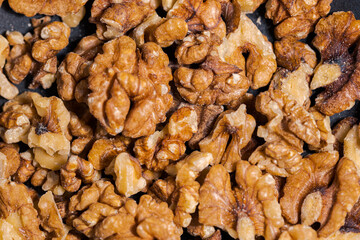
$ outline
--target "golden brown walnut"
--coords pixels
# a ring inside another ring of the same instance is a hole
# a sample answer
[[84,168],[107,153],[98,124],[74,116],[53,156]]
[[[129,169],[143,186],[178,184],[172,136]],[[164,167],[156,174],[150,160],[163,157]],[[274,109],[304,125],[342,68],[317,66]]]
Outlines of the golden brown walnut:
[[92,164],[84,159],[80,158],[80,157],[75,155],[71,155],[64,166],[61,169],[61,184],[63,188],[67,191],[72,192],[76,192],[80,188],[82,181],[86,184],[95,182],[101,178],[101,173],[93,168]]
[[230,176],[222,165],[216,165],[211,168],[203,184],[200,189],[199,222],[206,225],[218,227],[227,231],[233,238],[248,239],[253,239],[257,235],[263,236],[267,239],[276,239],[280,232],[280,227],[284,226],[284,221],[281,215],[281,210],[278,201],[278,192],[276,189],[274,178],[269,174],[263,174],[259,168],[251,165],[246,161],[239,161],[237,165],[236,174],[236,181],[238,186],[231,190]]
[[15,174],[18,169],[20,165],[20,156],[18,150],[15,146],[9,144],[1,143],[0,144],[0,179],[7,179],[14,174]]
[[356,43],[360,35],[360,21],[355,19],[353,13],[349,12],[336,12],[329,16],[320,20],[315,29],[316,36],[313,41],[313,45],[318,49],[321,55],[321,61],[316,68],[311,84],[311,89],[315,89],[320,87],[324,87],[324,91],[319,94],[316,99],[316,108],[322,113],[330,116],[345,110],[353,106],[355,100],[359,98],[358,93],[360,86],[360,78],[359,74],[360,62],[360,49],[358,48],[351,54],[348,49]]
[[[198,218],[198,214],[196,213],[197,214],[193,214],[191,223],[190,224],[186,229],[189,234],[193,236],[198,236],[202,238],[200,239],[215,240],[221,240],[221,234],[220,230],[214,230],[216,229],[212,226],[207,226],[203,224],[199,223]],[[220,232],[220,236],[218,236],[219,234]]]
[[169,61],[168,57],[157,44],[149,42],[143,45],[140,50],[137,50],[135,42],[130,38],[126,36],[122,36],[104,44],[103,48],[104,54],[98,54],[90,68],[90,76],[88,80],[89,88],[91,92],[88,97],[87,102],[91,112],[99,121],[109,134],[115,135],[121,132],[126,136],[135,138],[152,134],[155,130],[156,124],[165,121],[167,110],[171,107],[172,97],[169,93],[170,88],[168,84],[172,78],[171,69],[168,67]]
[[360,140],[359,129],[359,125],[354,125],[348,132],[344,140],[344,157],[346,157],[354,162],[357,172],[357,173],[360,177],[360,154],[359,156],[360,150]]
[[198,130],[197,132],[193,134],[192,138],[188,141],[188,144],[191,149],[198,149],[199,147],[198,145],[201,140],[210,134],[211,130],[212,130],[218,116],[224,111],[224,107],[222,106],[212,105],[208,105],[202,106],[194,105],[195,110],[197,114],[198,126]]
[[49,191],[40,197],[38,204],[39,211],[39,215],[41,220],[41,225],[48,233],[53,235],[55,237],[65,237],[69,231],[63,223],[63,222],[51,191]]
[[166,177],[168,178],[163,179],[159,179],[157,180],[151,185],[146,193],[151,196],[154,200],[160,203],[160,202],[164,202],[171,203],[171,197],[176,187],[175,178],[171,176]]
[[78,117],[74,112],[70,112],[69,131],[73,138],[74,138],[71,143],[71,152],[74,154],[79,154],[83,152],[90,145],[93,138],[94,137],[93,130],[86,122]]
[[185,152],[186,148],[185,144],[197,131],[197,115],[194,109],[190,106],[180,106],[172,115],[169,120],[169,122],[161,131],[157,131],[153,134],[149,136],[138,139],[135,143],[134,149],[135,155],[139,160],[141,165],[146,165],[147,168],[151,170],[158,171],[162,170],[172,161],[177,161]]
[[106,168],[116,157],[119,153],[124,152],[126,151],[128,146],[130,143],[130,139],[120,136],[118,136],[114,138],[104,138],[96,140],[93,145],[88,155],[88,159],[90,163],[94,166],[94,169],[98,170],[102,170]]
[[320,131],[317,126],[314,117],[302,106],[295,100],[287,94],[277,89],[272,89],[274,90],[260,93],[256,99],[256,109],[268,118],[268,123],[263,126],[259,126],[257,133],[259,137],[263,137],[266,142],[283,142],[293,148],[300,153],[302,152],[303,141],[314,147],[320,147]]
[[188,31],[188,26],[184,19],[178,18],[170,18],[159,25],[150,36],[148,40],[155,42],[164,48],[165,47],[171,46],[176,40],[183,40],[186,35]]
[[278,39],[291,36],[297,39],[302,39],[306,37],[313,29],[319,18],[324,17],[329,13],[332,0],[320,0],[310,1],[294,0],[296,1],[288,0],[269,0],[266,4],[266,17],[272,20],[275,26],[275,37]]
[[113,39],[123,35],[128,31],[140,24],[146,17],[154,12],[154,10],[151,6],[150,1],[134,0],[136,1],[125,0],[127,1],[105,0],[96,0],[93,4],[91,10],[91,15],[90,22],[96,24],[97,28],[96,33],[99,39],[103,40],[108,39]]
[[118,213],[107,217],[95,227],[95,236],[101,239],[105,239],[113,235],[113,239],[132,239],[136,240],[139,239],[180,240],[180,236],[182,232],[173,222],[174,217],[172,211],[168,208],[166,203],[157,203],[148,195],[143,195],[140,199],[138,206],[134,200],[130,199],[125,203],[125,206],[119,209]]
[[129,153],[123,152],[118,155],[110,164],[105,170],[106,174],[114,176],[116,188],[120,194],[124,195],[128,197],[137,193],[144,189],[146,186],[146,180],[142,176],[142,169],[138,160],[130,155]]
[[9,0],[9,5],[15,12],[23,14],[27,16],[27,17],[31,17],[37,14],[54,15],[64,16],[70,13],[77,13],[83,5],[84,6],[87,0],[74,0],[76,1],[68,0],[34,0],[27,0],[23,1],[15,0]]
[[33,157],[32,153],[28,149],[28,151],[21,153],[20,154],[20,163],[16,173],[13,176],[15,181],[18,182],[23,183],[29,180],[36,170],[34,166],[32,165]]
[[31,197],[29,189],[25,185],[17,183],[2,179],[0,182],[0,214],[2,217],[2,221],[5,221],[8,226],[12,226],[14,234],[15,233],[22,237],[19,239],[45,239],[44,233],[39,229],[40,223],[36,209],[34,208],[33,201]]
[[236,111],[230,110],[226,111],[220,115],[210,135],[203,139],[199,144],[201,151],[211,153],[213,157],[212,165],[221,163],[230,172],[235,170],[236,163],[242,159],[242,155],[241,151],[250,141],[256,125],[255,119],[250,115],[246,113],[246,105],[241,105]]
[[302,165],[300,169],[296,172],[288,177],[285,185],[283,190],[285,195],[280,199],[280,203],[282,210],[282,214],[289,223],[294,224],[298,223],[299,216],[299,212],[304,199],[310,193],[317,188],[327,187],[332,179],[334,172],[335,167],[339,157],[338,152],[335,151],[331,152],[326,152],[313,154],[302,160]]
[[265,0],[239,0],[239,3],[241,7],[241,11],[243,12],[250,13],[254,12],[259,6],[265,2],[267,1]]
[[316,108],[312,107],[309,110],[310,114],[312,114],[316,122],[316,124],[320,132],[320,145],[319,147],[309,146],[309,149],[313,150],[322,151],[330,151],[334,150],[335,142],[336,144],[336,139],[334,135],[333,136],[332,131],[330,123],[330,117],[323,114],[316,110]]
[[350,130],[358,121],[358,119],[354,117],[347,117],[345,118],[344,118],[333,127],[332,132],[336,140],[336,141],[334,145],[334,149],[342,153],[344,140],[346,136]]
[[49,59],[44,63],[38,63],[34,65],[36,66],[32,69],[33,79],[32,83],[29,85],[29,89],[35,89],[39,87],[41,84],[42,88],[46,89],[50,88],[55,81],[57,69],[57,57],[53,57]]
[[65,24],[61,22],[56,22],[56,21],[45,25],[41,30],[40,35],[40,39],[35,42],[32,47],[32,56],[37,62],[44,63],[51,58],[55,56],[61,50],[67,46],[69,42],[70,32],[70,28]]
[[74,13],[69,13],[62,17],[62,21],[68,25],[69,27],[73,28],[78,26],[83,18],[84,18],[86,11],[86,9],[83,5],[78,12]]
[[310,227],[302,224],[297,224],[299,225],[290,226],[287,230],[282,232],[279,238],[279,240],[300,240],[304,239],[313,240],[318,240],[316,231]]
[[4,65],[5,67],[5,62],[9,54],[10,50],[10,48],[9,43],[7,39],[1,35],[0,36],[0,69],[3,69]]
[[182,161],[178,163],[179,167],[177,171],[175,182],[176,183],[174,192],[172,194],[172,199],[170,207],[174,212],[174,221],[178,226],[183,227],[187,227],[191,222],[192,218],[191,214],[195,213],[199,200],[199,195],[200,183],[195,180],[203,170],[213,161],[212,153],[205,153],[194,151]]
[[[75,99],[75,95],[77,86],[82,80],[89,76],[89,67],[97,54],[101,51],[102,43],[96,36],[90,35],[82,38],[74,51],[67,54],[65,58],[60,65],[58,69],[57,78],[57,88],[59,96],[65,101],[69,101]],[[76,98],[77,102],[81,102],[80,99]]]

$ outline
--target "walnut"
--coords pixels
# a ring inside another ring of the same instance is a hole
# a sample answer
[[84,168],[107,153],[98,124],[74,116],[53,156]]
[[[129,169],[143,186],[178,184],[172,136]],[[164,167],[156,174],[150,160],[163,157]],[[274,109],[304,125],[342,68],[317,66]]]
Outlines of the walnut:
[[317,188],[327,187],[331,181],[335,167],[339,157],[338,152],[335,151],[331,152],[325,152],[321,153],[313,154],[302,160],[302,165],[300,169],[296,172],[288,177],[285,185],[283,190],[285,195],[280,199],[280,203],[282,210],[282,214],[288,222],[295,225],[298,221],[299,216],[298,215],[301,205],[306,196],[312,191]]
[[98,170],[102,170],[106,168],[116,157],[119,153],[124,152],[126,151],[128,146],[130,143],[130,139],[124,137],[118,136],[114,138],[106,138],[100,139],[95,141],[88,155],[88,159],[90,163],[94,166],[94,169]]
[[29,89],[35,89],[39,87],[41,84],[42,88],[46,89],[50,88],[55,81],[57,69],[57,57],[53,57],[49,59],[44,63],[42,64],[37,63],[33,69],[32,70],[33,76],[33,80],[29,87]]
[[13,177],[15,178],[13,179],[17,182],[23,183],[29,180],[35,172],[36,170],[34,166],[32,164],[33,158],[33,154],[28,149],[28,151],[20,153],[20,163],[18,168],[16,172]]
[[356,167],[357,172],[360,177],[360,160],[359,156],[360,150],[360,142],[359,129],[359,125],[354,125],[347,134],[344,140],[344,156],[353,161]]
[[9,144],[0,143],[0,179],[7,179],[11,176],[16,173],[20,165],[20,156],[17,148]]
[[76,192],[80,188],[82,181],[87,184],[87,183],[91,183],[96,181],[101,178],[101,173],[93,168],[92,164],[76,155],[71,155],[68,160],[66,164],[61,168],[61,184],[63,188],[67,191],[72,192]]
[[78,26],[83,18],[84,18],[86,11],[85,7],[83,5],[78,12],[74,13],[69,13],[62,17],[62,21],[68,25],[69,27],[73,28]]
[[292,226],[291,226],[285,231],[283,231],[279,237],[279,240],[297,240],[304,239],[313,240],[317,240],[317,234],[315,230],[308,226],[300,224]]
[[167,47],[172,45],[174,41],[178,40],[182,40],[186,35],[188,31],[188,26],[184,19],[178,18],[170,18],[159,25],[150,36],[149,39],[158,44],[162,47]]
[[40,35],[40,39],[35,42],[32,47],[32,56],[37,62],[44,63],[48,60],[53,57],[61,50],[67,46],[69,42],[70,28],[65,24],[61,22],[52,22],[45,25],[41,30]]
[[[0,210],[2,221],[7,222],[4,224],[10,227],[8,228],[12,228],[12,232],[20,236],[20,239],[24,239],[28,238],[33,239],[45,239],[45,235],[39,228],[40,224],[40,220],[38,218],[36,209],[34,208],[33,201],[30,195],[29,189],[25,185],[2,179],[0,183]],[[2,227],[4,226],[2,223]]]
[[[65,58],[60,65],[58,69],[57,78],[57,88],[59,96],[64,100],[68,101],[75,99],[76,89],[80,90],[80,88],[76,86],[83,80],[89,76],[89,67],[91,64],[97,53],[101,52],[102,42],[95,35],[91,35],[81,39],[76,48],[73,52],[68,53]],[[76,98],[77,102],[81,102],[80,99]]]
[[93,4],[91,10],[91,17],[89,21],[96,24],[97,28],[96,33],[99,38],[103,40],[108,39],[112,39],[120,36],[124,34],[128,31],[140,24],[146,17],[154,12],[154,9],[152,9],[150,1],[144,1],[140,0],[132,1],[126,0],[126,1],[104,0],[96,0]]
[[206,225],[218,227],[227,231],[233,238],[248,239],[254,239],[256,234],[263,236],[267,239],[276,239],[280,232],[280,228],[285,224],[281,214],[280,206],[278,202],[278,193],[276,189],[274,178],[269,174],[262,174],[259,168],[251,165],[245,161],[238,161],[236,169],[236,181],[239,186],[231,190],[230,176],[222,165],[216,165],[211,168],[203,184],[200,189],[199,222]]
[[[59,172],[51,171],[46,170],[46,175],[43,173],[45,173],[44,169],[40,170],[42,168],[38,169],[44,174],[44,177],[41,183],[41,187],[43,191],[50,191],[59,196],[63,195],[65,193],[65,189],[61,186],[60,176]],[[37,172],[35,172],[31,180],[31,183],[35,186],[35,177]],[[40,179],[37,180],[41,180],[41,177]]]
[[[212,154],[213,158],[211,165],[214,165],[219,163],[223,164],[228,171],[231,172],[235,170],[236,163],[241,160],[241,149],[245,147],[249,142],[256,125],[255,119],[250,115],[246,113],[246,105],[241,105],[236,111],[230,110],[226,111],[220,115],[211,133],[199,143],[200,149],[203,152],[207,152]],[[231,139],[229,143],[227,142]]]
[[171,202],[170,209],[173,209],[175,215],[174,217],[174,221],[178,226],[185,227],[189,226],[192,218],[190,214],[194,213],[199,202],[199,194],[200,184],[195,180],[199,175],[213,160],[212,154],[194,151],[181,162],[175,179],[176,187],[173,193]]
[[95,227],[95,236],[104,239],[111,236],[114,236],[118,239],[157,239],[161,240],[170,239],[180,239],[181,230],[177,228],[173,221],[174,217],[172,211],[168,208],[166,203],[157,203],[148,195],[143,195],[140,199],[138,206],[135,201],[131,199],[126,202],[125,206],[119,209],[118,213],[107,217]]
[[221,235],[220,230],[215,230],[215,228],[213,226],[209,226],[199,223],[197,214],[195,214],[195,217],[193,214],[192,220],[190,224],[187,228],[188,233],[193,236],[198,236],[202,238],[200,239],[213,240],[221,240]]
[[74,139],[75,136],[77,138],[73,140],[71,144],[71,152],[74,154],[78,154],[82,153],[87,146],[90,145],[93,138],[94,137],[93,130],[88,124],[78,117],[75,113],[71,112],[70,113],[69,130]]
[[316,99],[316,108],[322,113],[330,116],[345,110],[353,106],[355,100],[358,99],[357,93],[359,88],[358,78],[358,68],[360,67],[357,62],[360,61],[360,49],[353,52],[354,58],[348,50],[356,42],[360,35],[358,30],[360,27],[360,21],[356,20],[354,16],[351,12],[336,12],[326,18],[321,19],[314,30],[316,35],[313,41],[313,45],[320,51],[321,57],[321,61],[316,68],[311,84],[311,89],[315,89],[320,87],[324,87],[324,91],[319,94]]
[[358,119],[354,117],[347,117],[345,118],[344,118],[333,127],[332,132],[336,140],[334,145],[334,149],[342,153],[344,140],[346,136],[350,130],[358,121]]
[[320,131],[320,147],[309,146],[310,150],[326,151],[330,151],[334,150],[336,139],[334,135],[332,133],[330,122],[330,117],[322,114],[319,112],[313,107],[309,109],[309,111],[313,116],[316,122],[317,126]]
[[324,17],[329,13],[332,0],[324,0],[306,1],[298,0],[294,1],[288,0],[269,0],[266,4],[266,14],[265,16],[273,21],[274,25],[277,25],[274,32],[277,39],[290,36],[299,39],[303,39],[313,30],[314,26],[319,18]]
[[137,193],[143,189],[146,185],[146,180],[142,176],[142,170],[139,161],[126,152],[124,152],[119,154],[105,170],[105,174],[110,174],[114,176],[115,180],[116,187],[119,193],[124,195],[128,197]]
[[0,69],[1,69],[5,66],[5,62],[9,54],[10,50],[9,43],[7,39],[1,35],[0,36]]
[[66,236],[69,230],[65,226],[62,221],[59,211],[55,202],[54,197],[51,191],[49,191],[40,197],[38,204],[39,211],[39,215],[41,220],[41,225],[48,233],[53,235],[56,237],[62,237]]
[[122,36],[104,44],[103,49],[105,54],[98,54],[90,68],[90,76],[88,80],[89,88],[91,92],[88,97],[87,102],[91,112],[106,129],[109,134],[115,135],[121,132],[126,136],[135,138],[152,134],[155,130],[156,124],[165,121],[166,117],[165,114],[171,105],[172,97],[169,93],[169,87],[168,82],[172,79],[171,70],[168,66],[169,62],[168,56],[163,52],[160,46],[150,42],[143,45],[140,52],[137,53],[135,42],[130,38],[126,36]]
[[162,170],[168,165],[170,161],[177,161],[185,152],[186,148],[185,144],[197,131],[197,114],[193,108],[185,105],[181,107],[173,113],[169,120],[169,122],[161,131],[157,131],[153,134],[149,136],[138,139],[135,143],[134,149],[135,155],[139,160],[142,165],[146,165],[147,168],[151,170],[158,171]]
[[22,1],[14,0],[9,0],[9,5],[15,12],[23,14],[27,16],[27,17],[31,17],[37,14],[54,15],[65,16],[70,13],[77,13],[80,9],[88,0],[77,0],[73,1],[69,0],[64,1],[62,0],[35,0],[37,1],[31,0]]
[[160,203],[160,202],[164,202],[171,203],[171,197],[176,187],[175,177],[171,176],[169,176],[165,179],[159,179],[154,182],[151,186],[147,192],[147,194],[151,196],[154,200]]
[[200,106],[194,105],[195,110],[197,114],[198,126],[198,130],[197,132],[193,134],[192,138],[188,141],[188,145],[193,149],[197,149],[199,148],[198,143],[204,138],[208,135],[209,135],[218,117],[224,110],[223,106],[211,105]]
[[250,13],[254,12],[259,6],[265,2],[267,1],[265,0],[240,0],[239,2],[241,7],[241,11],[243,12]]

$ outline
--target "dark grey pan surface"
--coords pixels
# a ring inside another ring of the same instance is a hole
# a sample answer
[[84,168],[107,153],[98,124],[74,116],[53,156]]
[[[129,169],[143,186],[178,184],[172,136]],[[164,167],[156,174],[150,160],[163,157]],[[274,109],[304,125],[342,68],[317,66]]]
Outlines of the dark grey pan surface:
[[[5,1],[0,9],[0,34],[4,34],[8,30],[12,31],[16,30],[21,32],[24,34],[27,32],[32,30],[30,23],[30,19],[22,15],[16,13],[12,11],[6,1]],[[91,34],[95,32],[95,26],[86,20],[89,18],[91,5],[93,1],[89,0],[87,4],[87,13],[84,19],[78,27],[72,29],[69,46],[59,53],[59,58],[60,62],[66,53],[74,49],[79,40],[83,37]],[[257,25],[262,32],[273,42],[273,27],[271,21],[264,18],[265,7],[261,6],[255,13],[248,15]],[[340,11],[352,11],[357,19],[360,19],[360,0],[333,0],[331,12]],[[360,104],[357,102],[353,108],[347,111],[332,116],[332,124],[336,123],[338,120],[348,116],[354,116],[358,117],[360,110]],[[40,88],[35,90],[46,96],[57,95],[55,83],[50,89],[46,90]],[[20,92],[25,91],[31,82],[31,78],[29,77],[18,86]],[[182,239],[193,239],[195,238],[184,233]],[[6,100],[0,97],[0,107]],[[231,239],[230,237],[223,233],[223,239]],[[56,17],[53,17],[54,20],[60,18]],[[39,18],[41,16],[35,16],[35,18]],[[258,20],[260,16],[260,22]]]

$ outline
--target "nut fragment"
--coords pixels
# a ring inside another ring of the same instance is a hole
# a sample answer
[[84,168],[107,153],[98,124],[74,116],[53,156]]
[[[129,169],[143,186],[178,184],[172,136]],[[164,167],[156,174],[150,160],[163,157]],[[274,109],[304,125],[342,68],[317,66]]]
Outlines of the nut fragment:
[[84,17],[86,12],[86,10],[84,6],[82,6],[78,12],[74,13],[69,13],[63,17],[62,16],[62,21],[68,25],[69,27],[73,28],[78,26],[81,21]]
[[20,165],[20,156],[17,149],[13,146],[8,144],[0,143],[0,179],[7,179],[14,174],[15,174],[18,169]]
[[298,224],[298,225],[288,227],[290,228],[283,232],[282,232],[279,238],[279,240],[297,240],[304,239],[313,240],[317,240],[317,234],[315,230],[308,226],[302,224]]

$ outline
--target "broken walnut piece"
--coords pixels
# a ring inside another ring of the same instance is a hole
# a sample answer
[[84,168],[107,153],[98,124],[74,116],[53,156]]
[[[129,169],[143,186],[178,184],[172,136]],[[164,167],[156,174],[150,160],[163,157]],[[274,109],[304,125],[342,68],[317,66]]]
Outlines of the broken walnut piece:
[[139,192],[146,187],[146,180],[142,176],[142,169],[138,160],[129,154],[130,153],[124,152],[118,155],[110,164],[105,170],[105,174],[114,175],[116,188],[120,194],[125,195],[127,198]]
[[72,28],[77,27],[80,23],[81,21],[84,17],[86,13],[86,9],[83,5],[78,12],[74,13],[69,13],[62,17],[62,21],[68,25],[68,26]]
[[20,165],[20,156],[18,150],[15,146],[9,144],[1,143],[0,144],[0,179],[7,179],[11,176],[16,173]]
[[96,33],[99,39],[104,40],[109,39],[113,39],[123,35],[128,31],[140,24],[147,16],[154,12],[154,10],[151,6],[150,1],[137,0],[133,1],[126,0],[121,2],[113,0],[96,0],[93,4],[91,10],[91,18],[88,20],[92,23],[95,23],[97,27]]
[[236,111],[230,110],[223,112],[218,118],[214,128],[208,136],[199,142],[201,152],[207,152],[212,154],[213,158],[211,165],[213,165],[221,163],[230,172],[234,171],[237,162],[241,160],[241,151],[250,141],[256,125],[255,119],[250,115],[246,113],[246,107],[243,103]]
[[99,121],[109,134],[115,135],[121,132],[126,136],[135,138],[152,134],[155,130],[156,124],[165,121],[167,110],[171,107],[172,97],[169,93],[170,88],[168,83],[172,78],[171,69],[168,67],[169,61],[168,57],[157,44],[149,42],[143,45],[140,50],[137,50],[135,42],[130,38],[126,36],[122,36],[106,43],[103,47],[104,54],[98,54],[90,68],[90,76],[88,80],[88,86],[90,90],[87,100],[90,111]]
[[36,170],[34,166],[32,164],[33,158],[33,154],[30,152],[32,151],[27,150],[27,151],[20,153],[20,163],[18,168],[16,172],[13,176],[13,177],[16,182],[23,183],[29,180],[35,172]]
[[316,67],[311,84],[311,89],[315,89],[320,87],[324,87],[324,91],[317,96],[315,107],[321,112],[329,116],[347,109],[353,106],[355,100],[359,98],[357,91],[360,87],[360,78],[359,74],[360,62],[360,48],[356,48],[352,54],[348,51],[356,43],[360,36],[360,21],[355,19],[353,13],[349,12],[336,12],[331,15],[320,20],[315,29],[316,36],[313,41],[313,45],[320,51],[321,57],[321,61]]
[[310,193],[317,188],[327,187],[332,179],[334,172],[335,167],[338,160],[339,156],[338,152],[335,151],[331,152],[325,152],[313,154],[302,160],[302,165],[299,170],[288,177],[285,185],[283,190],[284,194],[280,201],[283,216],[289,223],[294,224],[298,223],[300,209],[304,199]]
[[250,13],[254,12],[259,6],[265,2],[267,1],[265,0],[239,0],[239,3],[241,7],[241,11],[243,12]]
[[168,123],[161,131],[157,131],[153,134],[149,136],[138,139],[135,143],[134,149],[135,155],[139,160],[141,165],[146,165],[147,168],[151,170],[158,171],[163,170],[170,162],[179,160],[182,155],[184,155],[186,148],[185,144],[197,131],[197,115],[193,107],[185,105],[186,106],[180,106],[171,116]]
[[1,35],[0,36],[0,69],[3,69],[4,65],[5,67],[5,62],[9,54],[10,50],[10,48],[9,43],[7,39]]
[[199,222],[211,226],[215,226],[225,230],[234,238],[247,239],[255,238],[255,235],[260,235],[265,237],[265,239],[275,239],[280,233],[280,228],[285,224],[281,214],[280,206],[278,202],[278,193],[276,189],[274,178],[269,174],[263,174],[259,168],[251,165],[245,161],[238,161],[236,171],[236,181],[238,185],[233,190],[231,189],[230,176],[222,165],[216,165],[211,168],[203,184],[200,189]]
[[301,224],[297,224],[299,225],[290,226],[287,230],[283,231],[279,237],[279,240],[299,240],[303,239],[314,240],[318,240],[317,234],[316,231],[309,226]]
[[344,140],[346,136],[350,130],[358,121],[358,119],[354,117],[348,117],[344,118],[334,126],[332,130],[332,134],[334,135],[336,140],[334,145],[334,149],[342,153]]
[[171,202],[171,197],[176,187],[175,177],[169,176],[167,178],[163,179],[159,179],[154,182],[150,187],[146,193],[151,196],[154,200],[160,203],[161,202],[167,202],[169,205]]
[[53,1],[47,0],[27,0],[23,1],[15,0],[9,0],[9,5],[15,12],[23,14],[28,17],[32,17],[37,14],[52,15],[58,15],[62,17],[70,13],[77,13],[80,9],[88,0],[74,0],[76,1],[68,0],[57,0]]
[[346,135],[344,139],[344,148],[343,153],[344,151],[344,157],[345,157],[353,161],[355,165],[357,173],[360,177],[360,159],[359,155],[360,151],[360,140],[359,129],[359,125],[353,125]]
[[319,18],[324,17],[329,13],[332,0],[323,0],[307,1],[275,0],[269,0],[266,4],[266,17],[272,20],[274,25],[276,25],[274,33],[276,38],[280,39],[284,37],[293,37],[297,39],[302,39],[306,37],[313,29]]

